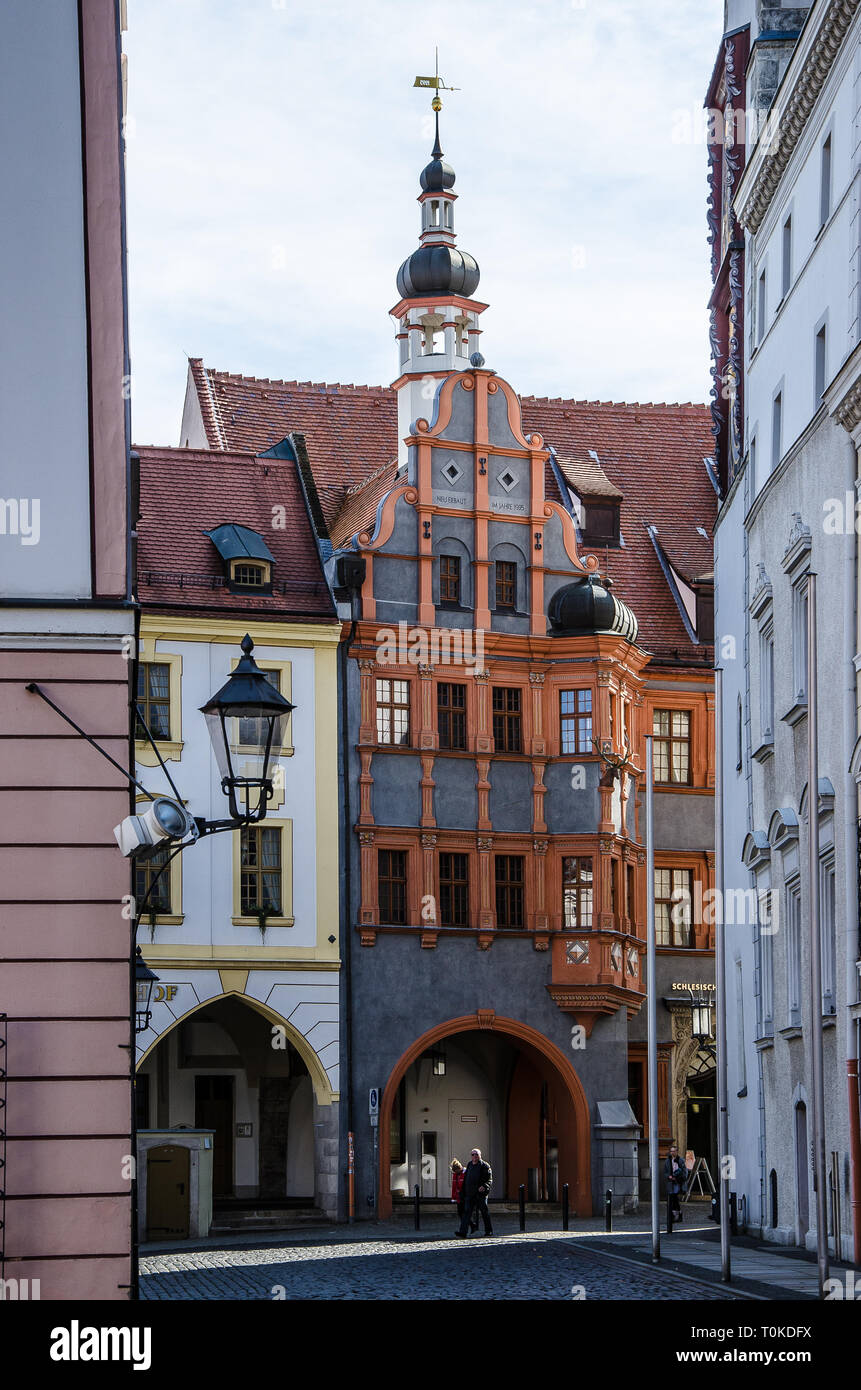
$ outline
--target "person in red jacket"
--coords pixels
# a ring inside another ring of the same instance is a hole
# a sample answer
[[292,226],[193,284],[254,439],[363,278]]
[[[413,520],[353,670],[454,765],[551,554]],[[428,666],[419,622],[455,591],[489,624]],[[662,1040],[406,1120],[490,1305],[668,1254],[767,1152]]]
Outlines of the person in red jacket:
[[463,1189],[465,1174],[464,1168],[458,1159],[454,1158],[451,1162],[450,1167],[452,1175],[451,1200],[456,1203],[459,1222],[463,1218]]

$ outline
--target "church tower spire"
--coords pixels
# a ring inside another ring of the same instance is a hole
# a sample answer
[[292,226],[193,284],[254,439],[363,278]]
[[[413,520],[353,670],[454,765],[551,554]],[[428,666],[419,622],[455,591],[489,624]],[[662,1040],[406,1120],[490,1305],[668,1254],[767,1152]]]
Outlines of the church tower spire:
[[[418,248],[403,262],[397,274],[398,302],[390,312],[396,323],[400,374],[393,384],[399,395],[399,461],[407,459],[403,438],[412,433],[415,420],[423,416],[429,419],[438,378],[468,367],[470,356],[478,350],[479,316],[487,306],[472,298],[481,278],[476,258],[456,246],[454,170],[443,158],[439,120],[442,103],[437,90],[431,103],[435,114],[435,138],[430,160],[420,175],[421,222]],[[442,86],[440,78],[417,79],[417,84]]]

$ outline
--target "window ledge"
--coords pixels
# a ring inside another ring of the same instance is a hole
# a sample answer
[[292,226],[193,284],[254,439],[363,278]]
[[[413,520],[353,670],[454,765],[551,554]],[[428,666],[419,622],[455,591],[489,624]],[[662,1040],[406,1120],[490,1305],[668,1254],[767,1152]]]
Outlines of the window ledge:
[[[146,740],[135,740],[135,760],[145,766],[155,767],[159,765],[158,758],[151,744]],[[155,739],[161,757],[167,761],[180,761],[184,746],[184,741],[178,741]]]
[[148,927],[169,926],[175,926],[182,925],[184,921],[184,914],[160,914],[156,914],[155,921],[151,922],[145,913],[139,925]]
[[[266,931],[271,927],[293,927],[295,920],[293,917],[279,917],[274,916],[266,918],[265,925]],[[231,919],[233,926],[253,926],[260,930],[261,925],[257,918],[252,916],[235,916]]]
[[802,1038],[803,1036],[803,1028],[799,1025],[791,1025],[779,1030],[779,1035],[787,1041]]
[[753,751],[752,756],[754,760],[761,764],[765,762],[774,755],[774,744],[773,738],[765,740]]
[[808,711],[808,707],[806,699],[796,702],[782,717],[782,721],[791,726],[797,725],[802,719],[806,718]]
[[774,1038],[773,1034],[769,1034],[755,1040],[754,1046],[758,1052],[762,1052],[766,1050],[773,1049],[774,1045]]
[[748,1089],[746,1085],[737,1092],[737,1099],[746,1098],[748,1094]]

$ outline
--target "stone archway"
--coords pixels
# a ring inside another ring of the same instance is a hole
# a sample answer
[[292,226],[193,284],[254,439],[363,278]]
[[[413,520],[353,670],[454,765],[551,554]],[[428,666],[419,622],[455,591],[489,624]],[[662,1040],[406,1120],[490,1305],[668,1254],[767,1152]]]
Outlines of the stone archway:
[[390,1173],[391,1150],[390,1129],[393,1104],[401,1081],[413,1063],[436,1043],[459,1034],[485,1030],[490,1030],[520,1044],[526,1052],[537,1054],[554,1069],[571,1103],[574,1119],[571,1195],[571,1209],[578,1215],[591,1215],[591,1153],[589,1107],[582,1084],[566,1056],[556,1045],[536,1030],[516,1020],[498,1016],[491,1010],[479,1010],[472,1014],[448,1020],[425,1032],[406,1049],[394,1066],[384,1089],[380,1103],[379,1136],[378,1211],[381,1218],[390,1216],[392,1208]]

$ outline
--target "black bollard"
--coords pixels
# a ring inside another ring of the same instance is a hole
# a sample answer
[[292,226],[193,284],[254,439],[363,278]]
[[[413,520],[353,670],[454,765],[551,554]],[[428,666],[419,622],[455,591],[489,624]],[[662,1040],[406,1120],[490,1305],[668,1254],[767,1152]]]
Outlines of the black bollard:
[[526,1231],[525,1193],[525,1184],[519,1185],[519,1226],[521,1234]]
[[417,1183],[414,1188],[414,1223],[416,1231],[420,1229],[420,1189]]
[[732,1235],[738,1235],[738,1224],[737,1195],[731,1192],[729,1196],[730,1218],[730,1231]]
[[566,1182],[562,1188],[562,1227],[563,1231],[569,1231],[569,1186]]
[[673,1230],[673,1212],[672,1195],[669,1190],[669,1185],[668,1183],[667,1200],[666,1227],[668,1236],[671,1235]]
[[612,1190],[607,1189],[605,1193],[605,1232],[612,1232]]

